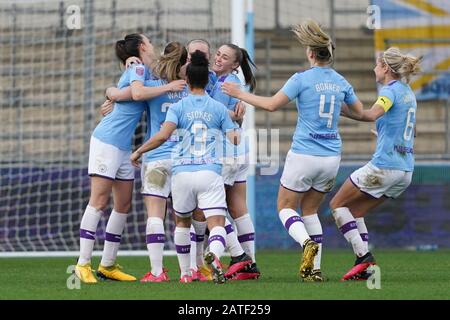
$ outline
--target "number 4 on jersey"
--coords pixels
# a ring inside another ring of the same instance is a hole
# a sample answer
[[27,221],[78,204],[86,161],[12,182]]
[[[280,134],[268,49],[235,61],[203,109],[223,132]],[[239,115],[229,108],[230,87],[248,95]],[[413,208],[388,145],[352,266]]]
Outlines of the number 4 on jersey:
[[331,128],[332,127],[333,119],[334,107],[335,99],[335,95],[331,95],[330,99],[329,108],[329,112],[325,112],[326,99],[326,95],[320,95],[320,101],[319,116],[323,118],[327,118],[328,119],[327,124],[327,128]]

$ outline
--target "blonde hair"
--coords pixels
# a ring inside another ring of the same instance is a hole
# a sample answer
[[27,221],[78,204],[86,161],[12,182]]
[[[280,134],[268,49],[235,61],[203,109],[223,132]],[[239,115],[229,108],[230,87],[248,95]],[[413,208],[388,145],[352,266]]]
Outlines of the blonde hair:
[[415,57],[411,55],[404,54],[396,47],[391,47],[381,54],[381,60],[383,64],[387,65],[389,69],[394,75],[399,77],[402,80],[409,84],[411,76],[416,74],[420,72],[420,63],[423,57]]
[[302,46],[309,47],[315,53],[318,60],[323,61],[329,63],[333,63],[333,54],[334,46],[331,37],[321,29],[320,25],[313,20],[309,19],[304,22],[304,23],[294,26],[292,30],[294,33],[297,39]]
[[195,39],[191,40],[187,43],[186,48],[189,49],[190,45],[196,44],[198,43],[206,45],[208,49],[208,54],[210,54],[211,47],[210,43],[206,40],[199,38],[197,39]]
[[179,74],[181,67],[186,63],[187,57],[187,50],[181,43],[177,42],[171,42],[165,47],[163,55],[159,59],[153,72],[158,78],[166,80],[170,82],[174,80],[180,79]]

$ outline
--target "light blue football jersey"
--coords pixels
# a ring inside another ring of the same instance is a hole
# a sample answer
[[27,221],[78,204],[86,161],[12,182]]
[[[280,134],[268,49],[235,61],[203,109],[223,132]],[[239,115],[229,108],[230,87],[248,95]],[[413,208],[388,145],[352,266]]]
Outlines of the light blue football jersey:
[[[241,87],[241,82],[239,78],[234,74],[228,74],[218,78],[210,94],[213,99],[220,102],[226,106],[228,110],[234,111],[235,107],[239,100],[226,94],[222,91],[221,87],[224,82],[231,82],[239,84]],[[224,150],[225,154],[223,155],[226,157],[234,157],[244,155],[248,152],[249,148],[248,144],[248,140],[242,133],[242,129],[238,129],[241,131],[241,140],[239,145],[235,145],[231,143],[228,139],[225,139]]]
[[167,114],[166,121],[175,123],[177,126],[177,134],[180,141],[173,151],[172,162],[174,175],[180,172],[207,170],[213,171],[220,175],[222,170],[221,155],[225,133],[229,130],[237,129],[230,117],[227,108],[207,95],[191,95],[174,104],[170,107]]
[[342,101],[348,104],[352,104],[358,100],[351,85],[346,81],[344,77],[331,68],[315,66],[303,72],[299,72],[293,75],[285,84],[281,90],[290,100],[296,99],[296,104],[298,112],[297,124],[293,138],[291,149],[294,153],[318,156],[333,156],[340,155],[342,143],[338,130],[338,125]]
[[[162,125],[166,120],[167,111],[172,104],[177,102],[188,95],[189,91],[187,85],[183,91],[175,92],[169,92],[153,98],[147,101],[148,106],[147,113],[147,132],[145,140],[149,139],[159,131]],[[159,147],[144,154],[143,159],[144,162],[148,162],[157,160],[170,159],[172,150],[179,138],[175,134]],[[167,81],[158,79],[144,81],[145,86],[152,87],[161,86],[167,84]]]
[[377,167],[387,169],[399,170],[411,172],[414,170],[414,129],[416,121],[416,116],[417,104],[415,95],[410,86],[400,81],[391,81],[389,84],[381,88],[379,94],[381,98],[386,97],[393,103],[384,115],[377,119],[376,126],[378,134],[376,150],[371,161]]
[[[115,102],[113,111],[110,114],[106,115],[96,127],[93,132],[94,137],[105,143],[113,145],[122,150],[129,151],[132,149],[132,139],[137,125],[141,118],[143,113],[146,108],[146,103],[139,101],[122,101],[118,102]],[[131,82],[137,79],[142,79],[142,82],[151,77],[151,72],[145,65],[133,65],[125,70],[116,86],[120,89],[129,86]]]
[[220,102],[226,106],[229,110],[234,110],[236,105],[239,101],[239,100],[226,94],[222,91],[221,87],[224,82],[229,82],[238,83],[241,87],[241,83],[239,78],[234,74],[228,74],[217,78],[217,80],[212,89],[210,93],[210,96],[215,100]]
[[205,88],[206,93],[209,95],[211,95],[211,93],[217,81],[217,77],[215,73],[216,72],[214,72],[210,70],[208,76],[208,83],[206,87]]

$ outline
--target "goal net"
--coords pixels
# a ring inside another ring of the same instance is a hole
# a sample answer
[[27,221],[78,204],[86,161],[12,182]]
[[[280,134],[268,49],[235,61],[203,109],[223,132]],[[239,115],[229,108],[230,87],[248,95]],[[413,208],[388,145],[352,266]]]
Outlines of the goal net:
[[[81,218],[89,199],[90,183],[87,173],[88,155],[90,135],[101,117],[99,107],[104,100],[105,88],[116,84],[122,72],[114,53],[114,43],[129,33],[139,32],[147,35],[159,51],[169,40],[185,43],[192,38],[204,38],[211,42],[213,49],[218,45],[230,41],[230,5],[229,1],[207,0],[194,1],[158,0],[82,0],[60,1],[52,0],[14,1],[0,1],[0,136],[0,252],[49,251],[77,251],[79,244],[79,227]],[[145,250],[146,212],[139,192],[141,184],[137,177],[132,207],[122,239],[121,250]],[[106,225],[111,208],[109,208],[99,224],[95,249],[102,250]],[[173,249],[173,221],[170,211],[166,219],[166,249]],[[141,144],[146,128],[143,120],[136,131],[135,144]]]

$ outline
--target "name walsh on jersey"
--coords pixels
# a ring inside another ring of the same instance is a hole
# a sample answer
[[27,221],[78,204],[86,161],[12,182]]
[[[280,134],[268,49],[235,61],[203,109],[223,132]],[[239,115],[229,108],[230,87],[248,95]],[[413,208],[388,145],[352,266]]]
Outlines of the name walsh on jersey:
[[171,92],[173,91],[169,92],[168,91],[167,96],[172,100],[180,100],[185,97],[187,96],[187,92],[183,91],[177,92]]

